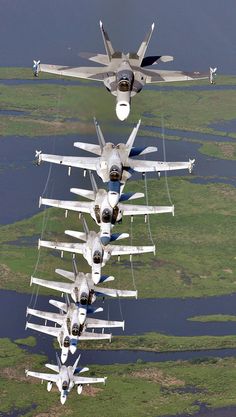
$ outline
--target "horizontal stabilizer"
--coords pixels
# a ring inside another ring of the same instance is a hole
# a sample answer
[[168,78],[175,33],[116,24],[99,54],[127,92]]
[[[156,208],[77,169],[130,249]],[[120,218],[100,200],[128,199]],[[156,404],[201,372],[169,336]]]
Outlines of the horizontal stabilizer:
[[102,275],[100,279],[100,283],[102,283],[112,281],[115,279],[113,276],[107,275]]
[[157,147],[153,147],[149,146],[151,147],[133,147],[130,152],[129,157],[132,157],[147,154],[155,152],[158,150]]
[[82,232],[69,230],[65,230],[65,234],[73,237],[77,239],[81,240],[85,242],[87,241],[87,238],[86,233]]
[[87,198],[91,200],[95,200],[95,196],[96,197],[94,192],[90,190],[88,190],[77,188],[71,188],[70,191],[71,192],[77,195]]
[[61,269],[56,269],[55,271],[57,274],[66,278],[73,282],[75,281],[75,276],[73,272],[68,271]]
[[135,193],[129,192],[131,193],[127,193],[121,194],[121,195],[119,200],[120,202],[125,201],[141,198],[145,197],[143,193]]
[[127,233],[115,233],[113,234],[112,234],[110,238],[110,242],[119,240],[124,239],[129,237],[129,234]]
[[69,311],[68,310],[68,308],[67,304],[59,301],[50,299],[49,302],[52,305],[59,309],[64,311],[65,312]]
[[147,56],[149,57],[144,57],[141,64],[141,67],[145,67],[150,66],[159,62],[164,62],[164,63],[173,61],[174,59],[174,57],[172,56]]
[[59,366],[57,365],[50,364],[46,363],[45,366],[46,367],[54,371],[55,372],[59,373],[60,369],[59,371]]
[[99,145],[94,144],[90,144],[82,142],[74,142],[74,147],[76,147],[89,152],[95,154],[99,156],[101,156],[101,149]]
[[80,55],[79,56],[86,59],[90,60],[90,61],[98,63],[104,65],[109,65],[109,60],[107,56],[108,55],[103,54],[99,54],[86,52],[82,52],[78,54]]
[[[101,307],[96,307],[89,305],[87,308],[87,313],[90,314],[94,314],[100,312],[104,311],[103,310],[103,308]],[[87,318],[86,321],[87,323]]]

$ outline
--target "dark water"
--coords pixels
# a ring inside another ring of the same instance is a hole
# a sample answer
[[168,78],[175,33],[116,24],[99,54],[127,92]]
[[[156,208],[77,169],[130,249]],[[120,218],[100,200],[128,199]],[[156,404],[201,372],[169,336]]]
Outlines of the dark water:
[[199,3],[186,0],[148,0],[141,2],[130,0],[125,3],[125,14],[123,2],[111,2],[107,0],[85,2],[74,0],[50,0],[42,0],[35,2],[28,0],[1,0],[0,36],[4,41],[1,46],[1,66],[30,66],[33,58],[39,58],[42,62],[71,65],[86,65],[86,61],[79,58],[79,52],[84,51],[105,53],[99,28],[99,19],[103,20],[104,25],[107,30],[116,49],[127,51],[136,50],[143,39],[152,22],[155,21],[156,27],[148,50],[149,54],[161,54],[174,55],[175,61],[164,66],[169,69],[205,70],[210,66],[218,66],[220,73],[236,73],[235,58],[234,50],[236,33],[235,20],[235,0],[227,0],[227,8],[223,1],[205,0],[203,8]]
[[[31,216],[39,211],[38,206],[38,202],[40,195],[50,198],[75,198],[68,190],[72,187],[91,188],[89,178],[82,175],[82,170],[74,168],[69,178],[67,174],[67,168],[52,164],[44,163],[39,167],[35,166],[34,161],[35,150],[40,149],[45,153],[49,153],[63,155],[80,155],[87,156],[88,154],[73,147],[73,142],[78,140],[87,141],[93,143],[97,142],[95,135],[91,136],[67,135],[68,136],[42,137],[31,138],[23,137],[3,137],[0,141],[0,184],[1,194],[0,217],[0,224],[7,224]],[[194,175],[220,178],[223,177],[220,181],[232,183],[235,179],[236,175],[236,162],[216,159],[199,153],[200,144],[183,141],[173,141],[169,140],[165,142],[167,160],[171,161],[180,160],[187,160],[190,158],[196,158],[196,164],[194,170]],[[137,147],[140,143],[143,145],[158,145],[158,153],[149,154],[147,158],[154,159],[163,160],[163,141],[159,138],[153,138],[137,137],[136,141]],[[114,142],[124,141],[124,136],[119,138],[115,137]],[[136,174],[131,178],[136,179],[141,179],[141,174]],[[125,139],[130,133],[131,129],[127,127],[127,133]],[[170,175],[178,175],[178,172],[167,174]],[[190,175],[186,174],[181,173],[181,175]]]
[[232,132],[236,132],[236,119],[232,120],[226,121],[223,121],[216,123],[211,124],[209,127],[211,127],[217,130],[218,130],[231,133]]
[[[225,407],[213,409],[208,408],[208,406],[201,404],[198,412],[193,414],[186,413],[184,414],[178,414],[178,417],[235,417],[236,415],[236,407],[233,406],[229,407]],[[176,415],[174,416],[166,416],[166,415],[162,417],[176,417]]]
[[[189,321],[188,318],[197,315],[206,315],[219,314],[236,315],[236,294],[223,296],[199,298],[175,299],[166,298],[156,299],[120,300],[106,299],[105,303],[99,301],[96,303],[104,308],[104,312],[96,315],[93,317],[114,320],[121,320],[125,319],[125,333],[118,329],[113,331],[114,334],[136,335],[154,331],[169,335],[184,336],[191,336],[210,335],[219,336],[235,334],[235,322],[202,323]],[[25,314],[27,306],[42,310],[55,311],[55,308],[48,303],[49,297],[43,296],[39,296],[35,304],[35,298],[31,299],[30,294],[19,294],[13,291],[0,290],[1,299],[0,310],[0,314],[3,319],[0,323],[0,333],[1,337],[8,337],[12,339],[21,338],[25,337],[30,334],[30,330],[25,331]],[[36,321],[36,318],[32,318],[31,321]],[[32,291],[35,291],[35,287],[32,287]]]

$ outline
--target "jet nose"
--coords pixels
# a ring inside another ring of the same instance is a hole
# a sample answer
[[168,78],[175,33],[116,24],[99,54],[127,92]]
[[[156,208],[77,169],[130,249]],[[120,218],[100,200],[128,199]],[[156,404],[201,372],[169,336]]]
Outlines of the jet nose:
[[101,276],[99,272],[92,272],[92,278],[94,283],[97,284],[100,282],[100,278]]
[[130,110],[130,104],[128,102],[124,101],[119,101],[116,106],[116,114],[119,120],[124,121],[129,116]]
[[109,191],[108,194],[108,200],[111,207],[114,208],[119,202],[119,197],[120,197],[119,193],[113,191]]
[[79,308],[79,312],[78,317],[80,325],[83,325],[85,321],[86,315],[86,309],[82,308]]

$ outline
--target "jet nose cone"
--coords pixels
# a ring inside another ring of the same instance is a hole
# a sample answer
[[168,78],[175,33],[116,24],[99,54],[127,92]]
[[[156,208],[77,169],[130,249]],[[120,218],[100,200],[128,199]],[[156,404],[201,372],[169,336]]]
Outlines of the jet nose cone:
[[60,400],[62,405],[64,405],[66,401],[66,395],[61,395]]
[[108,194],[108,200],[111,207],[113,208],[118,204],[119,200],[119,193],[113,191],[109,191]]
[[99,272],[93,272],[92,274],[92,278],[94,283],[97,284],[100,282],[100,277],[101,277]]
[[82,308],[80,308],[79,311],[78,317],[80,325],[83,325],[85,321],[86,315],[86,309]]
[[124,121],[129,116],[130,110],[130,104],[128,102],[124,101],[119,101],[116,106],[116,114],[119,120]]
[[103,235],[103,237],[102,235],[100,239],[102,244],[104,246],[105,246],[109,244],[110,240],[110,235]]

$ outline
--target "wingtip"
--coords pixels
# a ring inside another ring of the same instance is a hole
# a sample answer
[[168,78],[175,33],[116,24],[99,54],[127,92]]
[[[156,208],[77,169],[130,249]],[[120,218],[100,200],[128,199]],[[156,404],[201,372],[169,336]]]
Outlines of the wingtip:
[[151,26],[153,32],[155,25],[154,21]]
[[101,30],[103,28],[103,24],[101,20],[100,19],[99,23]]

